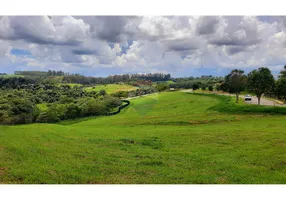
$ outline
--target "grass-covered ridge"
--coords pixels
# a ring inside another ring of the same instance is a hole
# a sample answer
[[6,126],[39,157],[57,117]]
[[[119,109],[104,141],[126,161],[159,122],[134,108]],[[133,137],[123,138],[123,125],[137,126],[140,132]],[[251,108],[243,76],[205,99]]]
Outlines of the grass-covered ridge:
[[180,92],[166,93],[156,94],[131,100],[131,104],[118,115],[101,117],[90,117],[83,121],[62,124],[35,124],[15,126],[0,126],[0,183],[282,183],[286,183],[286,163],[285,142],[286,116],[244,113],[244,115],[217,111],[212,108],[219,105],[221,100],[212,96],[191,94]]
[[114,93],[120,91],[127,91],[136,90],[136,87],[126,84],[109,84],[105,85],[98,85],[91,87],[87,87],[85,90],[89,92],[92,91],[97,91],[104,90],[109,94]]
[[0,75],[0,78],[14,78],[25,77],[22,75],[18,75],[8,74],[6,75]]

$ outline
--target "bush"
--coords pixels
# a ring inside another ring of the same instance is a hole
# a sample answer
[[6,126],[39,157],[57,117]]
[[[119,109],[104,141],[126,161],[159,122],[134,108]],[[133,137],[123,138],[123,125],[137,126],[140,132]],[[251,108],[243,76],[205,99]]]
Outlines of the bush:
[[128,97],[128,91],[119,91],[117,92],[112,94],[112,96],[116,97],[120,97],[119,98],[121,97],[126,98]]
[[66,104],[71,103],[75,100],[71,98],[66,95],[62,95],[60,98],[59,102],[62,104]]
[[105,96],[103,99],[103,100],[105,104],[107,109],[109,110],[115,107],[117,107],[121,105],[122,103],[122,101],[117,98],[115,98],[111,96]]
[[100,96],[103,96],[107,94],[108,93],[104,90],[100,90],[99,93]]
[[159,92],[164,91],[170,88],[170,86],[166,84],[158,84],[157,83],[156,88]]
[[71,103],[67,105],[66,110],[65,117],[68,119],[73,119],[79,117],[81,113],[81,111],[80,107],[79,107],[76,105],[72,103]]
[[59,118],[57,113],[56,110],[50,108],[45,112],[41,112],[39,116],[38,116],[36,121],[42,123],[57,122],[61,121],[60,120],[60,118]]
[[103,115],[107,113],[107,107],[104,102],[99,101],[94,99],[92,99],[87,102],[86,109],[84,115],[87,116],[99,115]]
[[8,94],[5,99],[1,99],[0,102],[0,124],[21,124],[30,123],[34,122],[39,112],[38,108],[36,107],[34,103],[29,100],[25,98],[18,98],[13,95],[9,94]]

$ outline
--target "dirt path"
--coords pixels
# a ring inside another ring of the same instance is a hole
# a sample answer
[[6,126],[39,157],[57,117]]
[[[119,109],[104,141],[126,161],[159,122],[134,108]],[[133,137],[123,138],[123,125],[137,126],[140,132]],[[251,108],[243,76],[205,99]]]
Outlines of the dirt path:
[[[285,104],[280,104],[274,101],[263,98],[261,98],[260,103],[260,105],[273,106],[286,106]],[[250,101],[245,101],[246,103],[251,104],[256,104],[257,106],[258,102],[258,98],[256,96],[252,96],[252,100]],[[244,96],[240,95],[241,96],[239,97],[244,99]]]

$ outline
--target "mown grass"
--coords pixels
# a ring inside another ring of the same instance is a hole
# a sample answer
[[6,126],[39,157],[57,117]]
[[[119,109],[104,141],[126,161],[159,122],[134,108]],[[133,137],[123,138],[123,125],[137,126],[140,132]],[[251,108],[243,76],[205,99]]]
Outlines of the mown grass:
[[82,84],[72,83],[62,83],[58,84],[58,86],[65,85],[67,85],[71,87],[71,88],[75,87],[79,87],[83,85]]
[[89,118],[85,120],[59,124],[35,124],[16,126],[0,126],[0,183],[88,183],[101,184],[110,183],[239,183],[286,183],[286,133],[285,115],[271,115],[263,113],[254,114],[245,112],[238,114],[234,112],[219,111],[215,106],[220,105],[225,100],[211,95],[201,95],[178,92],[170,92],[151,95],[131,100],[131,105],[123,110],[120,114],[112,116]]
[[104,90],[109,94],[114,93],[120,91],[127,91],[136,90],[137,88],[133,86],[125,84],[109,84],[105,85],[97,85],[93,87],[88,87],[84,89],[89,92],[92,91],[97,91]]

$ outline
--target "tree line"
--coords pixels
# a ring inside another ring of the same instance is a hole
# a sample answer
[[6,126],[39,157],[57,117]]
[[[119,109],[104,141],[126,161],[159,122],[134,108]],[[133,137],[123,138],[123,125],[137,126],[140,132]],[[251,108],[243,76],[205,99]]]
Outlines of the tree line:
[[0,124],[24,124],[37,122],[42,123],[50,123],[68,119],[72,119],[82,117],[104,115],[108,115],[108,113],[112,112],[121,105],[122,101],[121,98],[132,97],[157,92],[156,88],[151,85],[140,85],[135,91],[122,91],[108,95],[105,90],[95,91],[86,91],[84,86],[76,86],[72,87],[69,85],[62,84],[58,85],[52,84],[48,84],[44,82],[38,82],[33,79],[25,77],[12,77],[10,78],[0,78]]
[[286,64],[281,72],[277,80],[276,81],[270,70],[266,67],[261,67],[252,71],[247,75],[245,75],[243,70],[236,69],[231,71],[225,78],[224,82],[220,85],[219,89],[223,91],[231,93],[236,95],[236,102],[238,102],[239,94],[243,91],[248,91],[256,95],[258,99],[258,105],[260,105],[262,95],[279,99],[284,101],[284,104],[286,101]]
[[219,77],[213,76],[209,75],[211,76],[192,77],[182,78],[176,78],[172,79],[173,83],[169,84],[170,89],[171,88],[182,89],[191,89],[196,90],[200,88],[201,88],[204,90],[207,88],[212,89],[216,84],[217,86],[219,85],[224,81],[224,77]]
[[[23,124],[37,122],[57,122],[61,120],[72,119],[80,117],[104,115],[121,105],[121,100],[117,97],[108,95],[105,91],[95,92],[97,91],[86,92],[83,87],[71,87],[67,85],[58,86],[41,84],[26,84],[16,83],[21,85],[11,85],[9,88],[6,83],[4,87],[0,87],[0,124]],[[38,106],[44,106],[43,110]]]
[[[161,81],[167,81],[172,79],[170,74],[158,73],[134,74],[130,74],[114,75],[106,77],[100,77],[86,76],[76,73],[71,73],[65,72],[61,70],[60,71],[52,70],[48,70],[47,72],[45,71],[15,71],[14,74],[16,75],[20,75],[34,80],[38,82],[41,81],[46,81],[52,83],[71,83],[87,85],[104,84],[111,84],[120,82],[129,83],[140,80],[145,80],[154,82]],[[4,73],[0,75],[7,75]]]
[[132,82],[139,80],[145,80],[154,82],[161,81],[167,81],[171,79],[171,75],[170,74],[156,73],[149,73],[147,74],[127,74],[119,75],[109,76],[105,78],[101,77],[87,77],[82,75],[76,74],[74,74],[64,75],[62,82],[65,83],[76,83],[85,85],[100,84],[111,84],[121,82],[129,83]]

